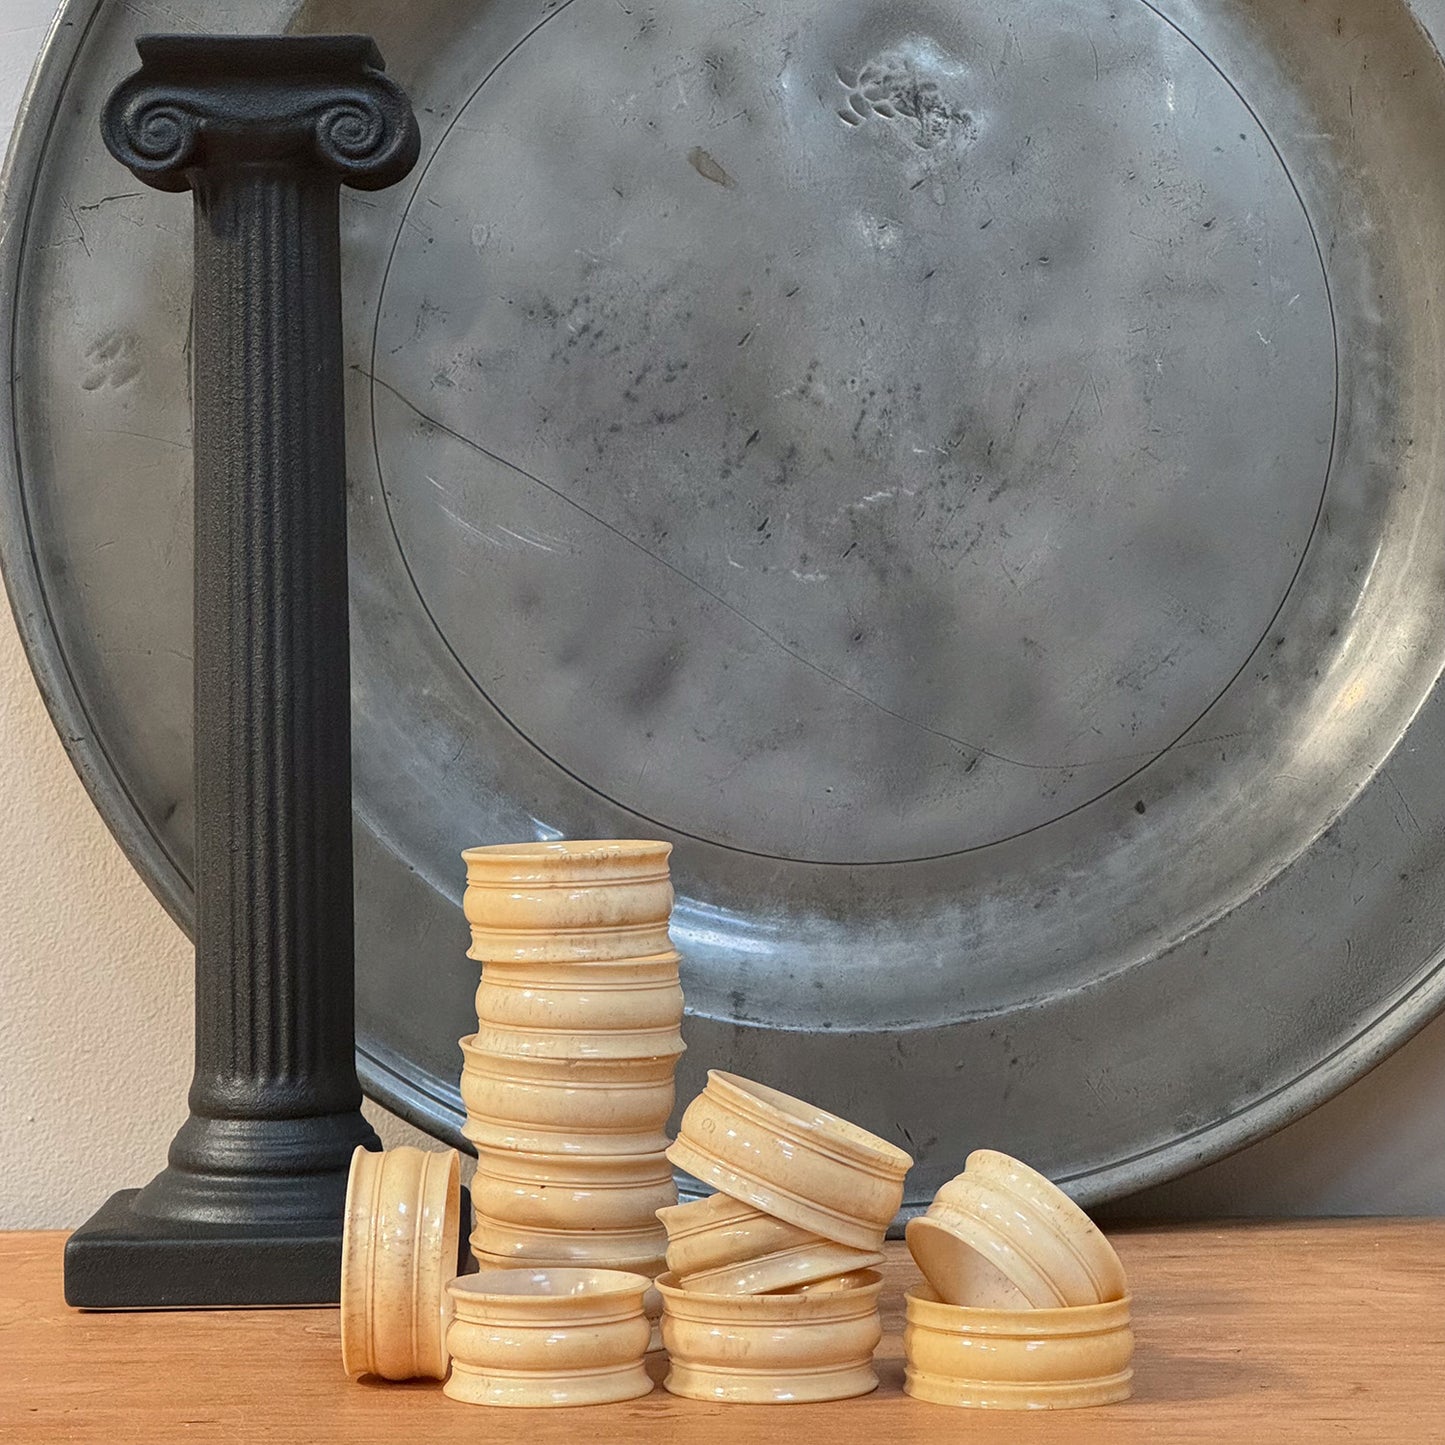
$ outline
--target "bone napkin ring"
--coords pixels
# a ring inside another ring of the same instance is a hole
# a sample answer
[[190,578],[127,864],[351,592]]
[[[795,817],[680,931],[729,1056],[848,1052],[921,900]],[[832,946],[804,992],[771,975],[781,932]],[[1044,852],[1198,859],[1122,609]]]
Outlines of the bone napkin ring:
[[925,1285],[905,1294],[905,1391],[913,1397],[933,1403],[965,1407],[1022,1410],[1090,1407],[1122,1401],[1131,1395],[1133,1339],[1128,1298],[1059,1309],[980,1309],[945,1304]]
[[455,1151],[433,1152],[402,1146],[382,1153],[359,1148],[353,1153],[346,1197],[341,1276],[341,1337],[343,1368],[353,1376],[369,1374],[393,1380],[423,1377],[443,1379],[448,1371],[444,1335],[449,1308],[446,1284],[456,1274],[460,1231],[460,1160]]
[[1026,1304],[1040,1309],[1087,1305],[1121,1298],[1128,1291],[1124,1270],[1112,1246],[1079,1206],[1047,1178],[1016,1160],[995,1151],[979,1150],[969,1156],[964,1171],[939,1189],[926,1214],[908,1222],[906,1234],[915,1261],[941,1300],[954,1305],[1010,1307]]
[[663,1274],[656,1282],[663,1299],[662,1338],[670,1358],[664,1385],[670,1393],[718,1403],[803,1403],[842,1399],[869,1393],[879,1384],[871,1361],[882,1334],[878,1303],[882,1282],[876,1271],[860,1273],[851,1288],[829,1291],[764,1294],[712,1294],[682,1289],[673,1275]]
[[811,1233],[858,1250],[877,1252],[903,1197],[905,1176],[913,1161],[903,1150],[830,1112],[739,1076],[711,1069],[705,1089],[684,1111],[677,1138],[667,1153],[672,1162],[718,1190]]
[[486,1270],[451,1281],[453,1317],[446,1336],[453,1367],[443,1391],[451,1398],[467,1403],[514,1407],[543,1407],[614,1403],[647,1394],[654,1387],[643,1363],[652,1332],[643,1305],[652,1281],[640,1275],[613,1270],[544,1266],[535,1268]]

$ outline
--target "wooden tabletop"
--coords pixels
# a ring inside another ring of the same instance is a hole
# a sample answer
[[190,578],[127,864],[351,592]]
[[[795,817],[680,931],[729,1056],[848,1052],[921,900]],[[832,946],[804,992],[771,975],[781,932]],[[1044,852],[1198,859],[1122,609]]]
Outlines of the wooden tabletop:
[[263,1445],[502,1441],[690,1445],[770,1445],[796,1430],[803,1445],[844,1445],[854,1440],[913,1445],[936,1441],[1066,1442],[1070,1445],[1193,1442],[1441,1442],[1445,1434],[1445,1222],[1350,1221],[1138,1229],[1114,1235],[1135,1295],[1136,1398],[1097,1410],[1019,1415],[949,1409],[917,1402],[902,1394],[901,1292],[916,1276],[902,1246],[889,1246],[879,1391],[863,1399],[818,1406],[726,1407],[676,1399],[659,1388],[645,1400],[585,1410],[509,1411],[456,1405],[433,1382],[398,1385],[346,1379],[341,1369],[335,1309],[84,1315],[62,1304],[61,1234],[0,1234],[0,1442],[94,1441],[112,1445],[231,1440]]

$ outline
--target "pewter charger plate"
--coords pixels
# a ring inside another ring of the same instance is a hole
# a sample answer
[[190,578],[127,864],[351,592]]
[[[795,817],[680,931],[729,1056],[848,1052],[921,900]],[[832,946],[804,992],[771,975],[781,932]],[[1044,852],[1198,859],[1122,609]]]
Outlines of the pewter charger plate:
[[443,1138],[458,1137],[457,1053],[476,983],[458,905],[464,844],[524,837],[646,835],[673,839],[690,1019],[681,1098],[722,1065],[831,1106],[912,1150],[916,1205],[980,1143],[1014,1149],[1096,1201],[1179,1172],[1276,1127],[1359,1075],[1442,1003],[1445,664],[1445,70],[1429,37],[1445,7],[1388,0],[1010,0],[569,0],[329,0],[154,6],[71,0],[48,47],[15,145],[5,240],[6,400],[15,415],[2,518],[8,578],[34,664],[75,762],[137,867],[185,922],[192,860],[187,206],[136,186],[99,146],[96,114],[145,29],[369,30],[417,103],[424,160],[395,192],[344,200],[353,570],[360,1065],[369,1091]]

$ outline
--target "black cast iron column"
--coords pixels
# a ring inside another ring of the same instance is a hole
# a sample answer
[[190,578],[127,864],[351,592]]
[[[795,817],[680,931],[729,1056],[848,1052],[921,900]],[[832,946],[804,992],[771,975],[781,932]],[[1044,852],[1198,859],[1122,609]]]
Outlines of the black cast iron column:
[[168,1167],[142,1190],[118,1194],[68,1244],[66,1298],[87,1307],[318,1303],[337,1299],[341,1219],[349,1157],[357,1144],[379,1147],[362,1115],[355,1069],[347,556],[338,206],[340,184],[376,189],[402,179],[418,156],[418,127],[368,37],[149,37],[138,42],[142,68],[113,94],[102,125],[109,150],[147,185],[194,194],[196,1061],[187,1119],[171,1147]]

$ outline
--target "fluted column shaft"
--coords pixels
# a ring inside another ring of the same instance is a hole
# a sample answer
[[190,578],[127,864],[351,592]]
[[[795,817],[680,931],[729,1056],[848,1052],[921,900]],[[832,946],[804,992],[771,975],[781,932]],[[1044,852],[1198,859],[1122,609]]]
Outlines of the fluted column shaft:
[[286,156],[208,166],[193,178],[195,221],[194,383],[195,517],[196,1065],[189,1097],[191,1116],[169,1151],[172,1170],[141,1194],[138,1210],[205,1219],[326,1213],[339,1208],[351,1150],[376,1138],[362,1120],[355,1067],[348,614],[337,177]]
[[352,883],[348,615],[337,184],[334,178],[273,162],[201,174],[195,189],[195,352],[203,358],[195,376],[195,728],[197,843],[197,1070],[189,1099],[194,1113],[278,1117],[355,1109],[360,1102],[353,1060]]

